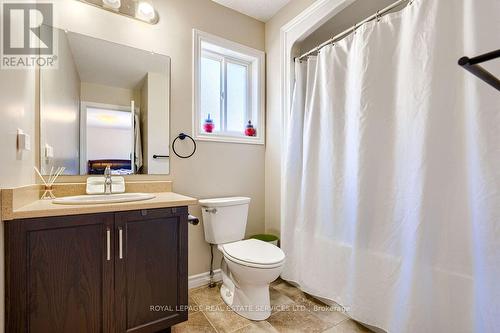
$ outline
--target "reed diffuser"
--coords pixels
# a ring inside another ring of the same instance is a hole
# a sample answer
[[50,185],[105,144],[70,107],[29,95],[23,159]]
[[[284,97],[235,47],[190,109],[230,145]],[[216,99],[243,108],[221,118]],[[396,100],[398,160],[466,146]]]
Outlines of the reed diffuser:
[[41,197],[42,200],[51,200],[56,198],[54,194],[53,193],[53,185],[59,176],[64,172],[65,168],[66,167],[59,167],[55,170],[54,171],[54,167],[52,167],[49,175],[47,181],[44,178],[41,174],[37,167],[34,167],[34,169],[42,181],[44,185],[44,192]]

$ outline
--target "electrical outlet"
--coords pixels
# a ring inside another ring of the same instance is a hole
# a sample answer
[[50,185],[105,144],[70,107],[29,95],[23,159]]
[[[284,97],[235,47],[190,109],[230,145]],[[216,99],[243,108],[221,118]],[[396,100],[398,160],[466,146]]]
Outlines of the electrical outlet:
[[30,151],[31,149],[31,140],[30,135],[27,134],[22,131],[24,130],[18,129],[17,132],[17,149],[20,150]]
[[46,159],[49,159],[54,158],[54,148],[51,146],[47,144],[45,146],[45,154],[44,154]]

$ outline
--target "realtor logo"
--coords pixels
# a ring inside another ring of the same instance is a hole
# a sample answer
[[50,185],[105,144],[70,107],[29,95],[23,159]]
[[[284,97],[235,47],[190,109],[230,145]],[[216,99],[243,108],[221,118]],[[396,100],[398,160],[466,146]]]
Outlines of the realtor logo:
[[3,3],[2,10],[2,60],[1,62],[2,68],[24,68],[37,66],[44,67],[54,67],[54,63],[57,58],[54,53],[53,12],[53,5],[48,3]]

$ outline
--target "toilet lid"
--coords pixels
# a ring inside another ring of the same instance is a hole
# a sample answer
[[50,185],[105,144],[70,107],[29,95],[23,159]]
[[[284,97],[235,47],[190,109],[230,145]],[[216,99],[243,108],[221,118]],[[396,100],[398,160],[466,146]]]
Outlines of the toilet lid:
[[266,265],[270,265],[282,262],[285,258],[285,254],[281,249],[274,245],[266,242],[255,239],[250,239],[222,245],[224,253],[235,259],[253,264]]

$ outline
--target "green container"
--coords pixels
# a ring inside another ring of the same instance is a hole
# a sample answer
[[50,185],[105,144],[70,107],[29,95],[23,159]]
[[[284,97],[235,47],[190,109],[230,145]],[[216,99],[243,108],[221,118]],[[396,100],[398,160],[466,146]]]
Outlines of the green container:
[[271,243],[277,246],[279,241],[279,237],[274,235],[268,234],[258,234],[250,237],[250,238],[259,240]]

